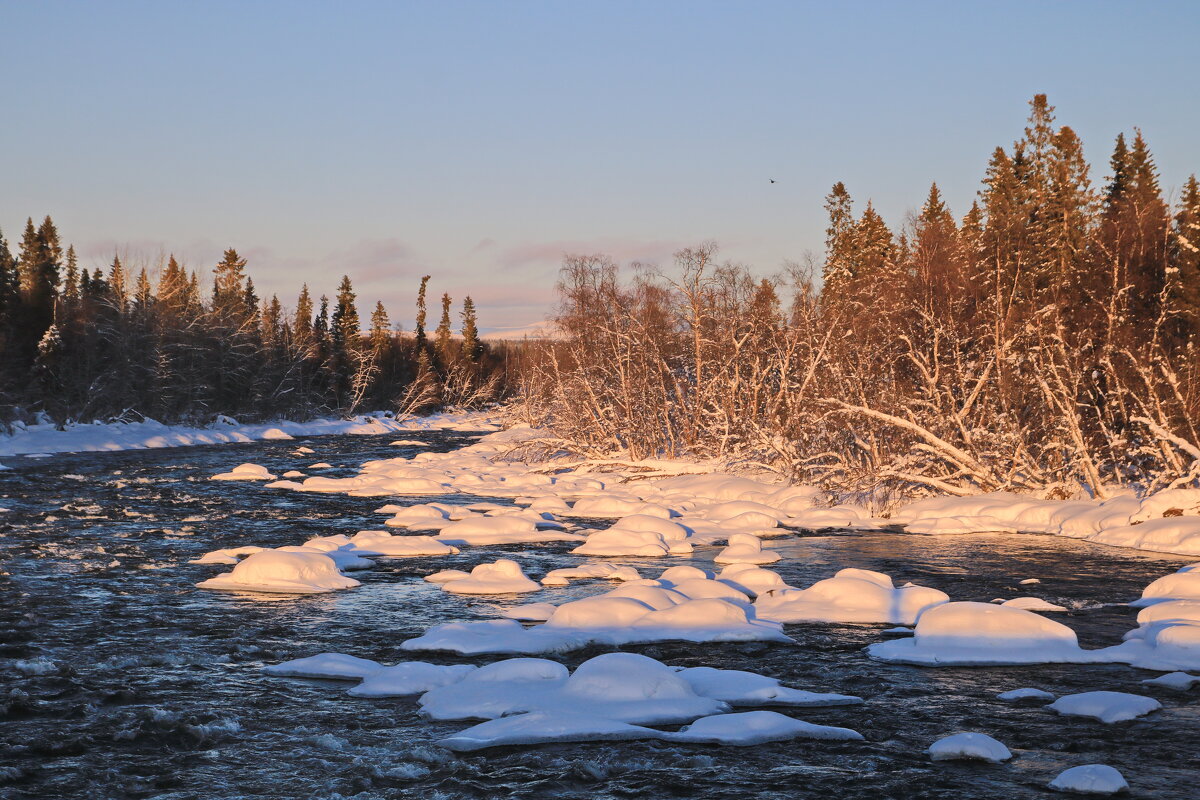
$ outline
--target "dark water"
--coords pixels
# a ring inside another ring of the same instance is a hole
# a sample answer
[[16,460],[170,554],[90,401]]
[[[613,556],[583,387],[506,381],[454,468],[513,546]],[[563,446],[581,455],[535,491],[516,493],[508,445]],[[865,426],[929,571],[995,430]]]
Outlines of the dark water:
[[[225,569],[185,562],[219,546],[301,544],[305,538],[382,526],[372,509],[393,499],[288,493],[249,483],[207,481],[208,476],[248,460],[280,472],[322,460],[339,466],[330,475],[351,475],[362,461],[414,452],[387,446],[387,437],[325,437],[312,440],[5,461],[16,468],[0,480],[0,566],[0,780],[0,798],[349,798],[405,797],[754,798],[1027,798],[1052,796],[1044,784],[1065,767],[1102,761],[1124,771],[1136,798],[1200,797],[1200,694],[1142,687],[1139,680],[1157,675],[1119,665],[929,669],[873,663],[861,652],[886,626],[797,625],[786,628],[798,644],[668,644],[628,648],[673,664],[753,669],[802,688],[863,695],[865,706],[798,711],[808,721],[851,727],[866,735],[866,743],[792,741],[747,748],[646,743],[571,744],[453,756],[433,742],[467,723],[427,723],[411,699],[368,700],[346,697],[343,683],[266,678],[261,665],[333,650],[387,662],[411,659],[398,645],[437,621],[491,617],[504,605],[597,593],[608,585],[585,584],[502,600],[451,596],[420,580],[427,573],[513,555],[531,575],[579,562],[566,545],[471,548],[452,558],[381,560],[356,590],[305,598],[198,591],[192,584]],[[884,532],[791,538],[779,572],[799,587],[849,566],[879,570],[972,600],[1035,594],[1079,610],[1055,617],[1076,628],[1085,647],[1116,643],[1136,623],[1129,608],[1101,606],[1137,597],[1145,584],[1185,561],[1040,536],[921,537]],[[996,693],[1026,685],[1063,694],[1100,688],[1150,694],[1166,709],[1137,721],[1110,725],[995,700]],[[1017,757],[1006,766],[930,762],[923,752],[936,738],[962,730],[983,731],[1006,743]],[[669,564],[711,565],[712,550],[701,549],[695,559],[624,560],[651,576]],[[417,434],[441,451],[470,442],[462,435]],[[483,663],[496,659],[423,656],[426,660]],[[572,667],[601,649],[562,657]],[[290,454],[302,442],[317,451],[304,457]],[[1040,586],[1017,586],[1029,576],[1042,579]]]

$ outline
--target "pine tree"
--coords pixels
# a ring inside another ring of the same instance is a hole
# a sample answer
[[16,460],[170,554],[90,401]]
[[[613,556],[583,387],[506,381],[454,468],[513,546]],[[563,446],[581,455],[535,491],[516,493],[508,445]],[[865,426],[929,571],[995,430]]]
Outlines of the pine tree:
[[479,336],[475,304],[470,296],[466,296],[464,300],[461,314],[462,320],[461,334],[463,339],[462,346],[463,352],[466,358],[473,362],[477,362],[483,354],[483,345]]
[[371,317],[370,341],[372,352],[381,353],[387,346],[391,338],[389,315],[381,301],[378,301]]
[[[963,300],[968,275],[963,243],[953,216],[944,201],[936,183],[934,183],[914,224],[913,237],[906,261],[911,264],[912,277],[923,308],[928,314],[938,309],[947,309],[950,304]],[[977,205],[972,213],[980,214]]]
[[12,255],[7,241],[0,231],[0,354],[4,353],[4,345],[10,326],[14,324],[19,302],[19,279],[17,259]]
[[66,274],[62,296],[68,306],[72,307],[78,304],[80,297],[79,273],[76,253],[72,244],[68,249],[66,255]]
[[1052,137],[1047,166],[1048,192],[1039,215],[1039,223],[1036,233],[1039,251],[1037,260],[1041,267],[1038,287],[1042,298],[1064,298],[1069,305],[1079,300],[1079,290],[1084,284],[1096,202],[1088,174],[1089,168],[1083,154],[1082,143],[1070,127],[1064,126]]

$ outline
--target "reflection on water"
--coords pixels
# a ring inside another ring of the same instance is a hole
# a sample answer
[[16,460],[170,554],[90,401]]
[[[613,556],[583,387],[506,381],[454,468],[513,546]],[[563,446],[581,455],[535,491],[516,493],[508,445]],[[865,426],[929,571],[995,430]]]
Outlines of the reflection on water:
[[[220,546],[297,544],[310,537],[379,527],[382,517],[370,512],[391,499],[284,493],[248,483],[210,482],[208,476],[249,460],[280,474],[320,459],[340,466],[321,475],[349,476],[362,461],[416,452],[387,446],[387,437],[328,437],[306,441],[315,454],[292,456],[296,441],[8,461],[18,469],[0,475],[0,527],[0,700],[0,797],[199,798],[272,797],[388,797],[1005,798],[1046,797],[1044,786],[1059,770],[1082,763],[1105,762],[1125,771],[1138,797],[1192,798],[1200,776],[1192,744],[1200,738],[1196,696],[1140,686],[1149,673],[1118,665],[929,669],[873,663],[861,652],[886,626],[794,625],[787,629],[798,645],[671,643],[628,648],[674,664],[753,669],[806,689],[862,695],[865,706],[802,711],[811,722],[851,727],[865,734],[867,743],[789,742],[746,748],[673,745],[661,742],[567,745],[456,756],[435,747],[434,740],[466,725],[424,722],[411,699],[365,700],[345,696],[346,684],[265,678],[261,664],[333,650],[387,662],[409,658],[398,645],[437,621],[492,618],[516,604],[584,597],[608,585],[584,582],[512,598],[454,596],[420,579],[437,568],[465,568],[503,554],[517,559],[531,576],[580,562],[568,544],[471,548],[454,557],[379,561],[358,590],[306,597],[203,592],[192,584],[227,568],[186,563]],[[844,567],[863,567],[941,589],[956,599],[983,600],[1033,594],[1074,610],[1057,618],[1077,630],[1084,648],[1113,644],[1135,623],[1132,610],[1116,604],[1139,595],[1142,586],[1185,560],[1038,536],[925,537],[879,532],[796,537],[770,542],[786,555],[776,568],[790,584],[804,586]],[[1107,688],[1151,694],[1167,709],[1135,722],[1108,726],[996,700],[994,694],[1024,685],[1061,693]],[[1008,765],[932,764],[922,752],[937,738],[961,730],[984,731],[1006,743],[1018,757]],[[710,567],[715,550],[704,548],[688,559],[619,559],[650,575],[670,564]],[[469,442],[468,436],[419,433],[441,451]],[[561,657],[570,667],[602,651],[593,648]],[[483,663],[496,659],[422,656],[426,661]],[[479,497],[438,498],[468,504]]]

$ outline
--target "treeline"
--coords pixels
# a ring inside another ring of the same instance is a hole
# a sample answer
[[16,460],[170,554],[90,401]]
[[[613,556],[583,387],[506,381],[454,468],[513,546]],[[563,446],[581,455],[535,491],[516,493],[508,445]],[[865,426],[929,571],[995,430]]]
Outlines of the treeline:
[[73,246],[63,251],[55,225],[48,216],[38,227],[29,219],[16,254],[0,234],[0,424],[31,412],[43,412],[55,421],[150,417],[161,421],[203,423],[221,414],[257,419],[355,413],[362,410],[426,411],[445,406],[471,406],[493,401],[504,393],[503,355],[479,339],[474,302],[467,296],[456,313],[449,295],[442,295],[440,320],[431,337],[426,330],[428,276],[422,278],[417,295],[417,330],[406,336],[394,329],[382,303],[377,303],[365,324],[360,318],[351,279],[343,277],[332,300],[323,295],[315,301],[306,284],[289,312],[276,296],[260,300],[240,254],[229,248],[208,281],[170,257],[153,275],[143,267],[134,274],[115,256],[108,270],[80,268]]
[[977,200],[961,219],[954,216],[934,184],[919,211],[893,229],[869,203],[856,214],[847,188],[839,182],[825,199],[829,217],[824,260],[790,265],[787,275],[757,281],[744,266],[717,262],[713,243],[682,250],[671,272],[640,268],[626,281],[606,256],[569,256],[561,273],[561,337],[525,375],[530,414],[552,425],[559,438],[546,444],[597,458],[617,450],[631,458],[688,455],[762,464],[798,479],[877,497],[888,492],[1017,490],[1057,496],[1110,494],[1114,485],[1189,485],[1200,478],[1200,187],[1192,175],[1172,205],[1164,198],[1153,156],[1141,132],[1116,139],[1107,179],[1094,184],[1077,134],[1054,121],[1053,108],[1039,94],[1023,134],[1011,147],[994,150]]

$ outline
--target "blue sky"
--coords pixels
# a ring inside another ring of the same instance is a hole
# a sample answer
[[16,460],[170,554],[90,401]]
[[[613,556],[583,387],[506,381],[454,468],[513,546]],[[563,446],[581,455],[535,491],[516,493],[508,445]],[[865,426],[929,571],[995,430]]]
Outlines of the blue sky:
[[1020,136],[1030,96],[1047,92],[1061,122],[1077,129],[1100,181],[1116,133],[1142,127],[1170,192],[1200,167],[1200,84],[1194,70],[1200,3],[1004,2],[425,2],[0,2],[0,71],[4,101],[0,127],[0,227],[12,242],[27,216],[51,214],[88,265],[107,265],[115,249],[144,264],[171,250],[206,273],[229,245],[247,255],[256,285],[291,305],[302,280],[331,295],[341,273],[351,274],[364,307],[382,298],[395,320],[409,326],[418,276],[432,273],[431,292],[475,296],[484,328],[533,323],[549,309],[562,252],[597,252],[667,264],[676,248],[714,238],[726,256],[767,275],[823,245],[823,197],[833,182],[844,180],[860,208],[869,197],[895,228],[936,180],[959,215],[971,204],[991,150]]

